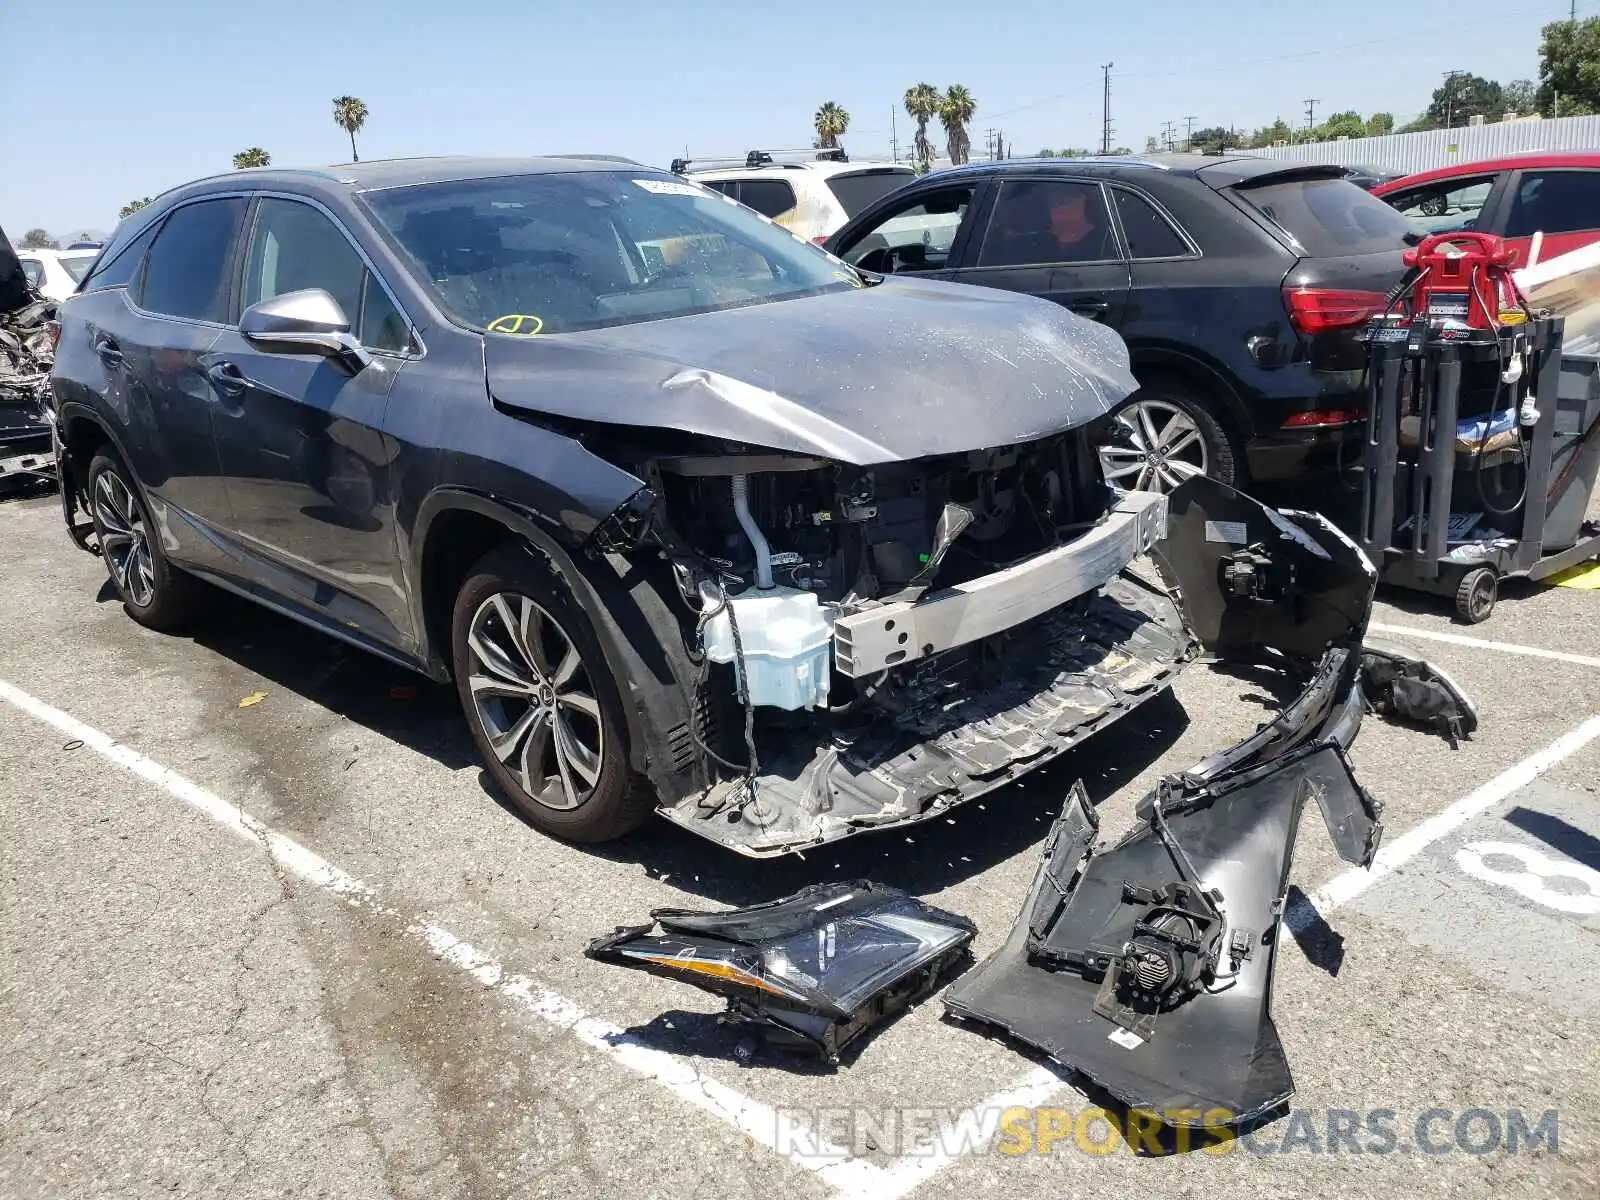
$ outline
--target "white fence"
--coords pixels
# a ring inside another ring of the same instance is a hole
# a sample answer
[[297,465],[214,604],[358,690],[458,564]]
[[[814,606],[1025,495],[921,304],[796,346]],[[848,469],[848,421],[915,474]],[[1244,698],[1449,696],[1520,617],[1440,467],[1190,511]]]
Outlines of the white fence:
[[1557,119],[1512,121],[1407,134],[1310,143],[1254,150],[1245,153],[1293,161],[1372,167],[1407,175],[1456,163],[1479,161],[1512,154],[1537,151],[1600,151],[1600,115]]

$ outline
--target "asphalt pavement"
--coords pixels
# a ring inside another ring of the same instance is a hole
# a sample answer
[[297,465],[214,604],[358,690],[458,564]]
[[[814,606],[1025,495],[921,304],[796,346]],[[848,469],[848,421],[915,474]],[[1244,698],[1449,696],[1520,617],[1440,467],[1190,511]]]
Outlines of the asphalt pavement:
[[871,877],[973,918],[981,957],[1010,931],[1065,789],[1081,776],[1098,804],[1103,834],[1122,830],[1154,779],[1244,735],[1269,711],[1259,683],[1208,666],[1052,767],[921,827],[853,838],[802,858],[747,862],[660,821],[619,843],[585,850],[542,838],[492,799],[450,692],[229,597],[188,637],[157,635],[130,622],[112,596],[99,561],[70,546],[54,496],[0,502],[0,1197],[285,1196],[369,1197],[806,1196],[1129,1196],[1593,1196],[1600,1143],[1600,590],[1511,587],[1489,624],[1466,630],[1423,597],[1384,594],[1374,621],[1446,668],[1479,702],[1482,731],[1461,747],[1369,717],[1351,757],[1363,782],[1385,803],[1385,858],[1361,879],[1344,869],[1314,813],[1302,824],[1273,1009],[1298,1084],[1292,1108],[1242,1140],[1153,1147],[1108,1126],[1091,1096],[1005,1042],[944,1020],[935,1000],[896,1020],[840,1069],[767,1055],[744,1067],[708,993],[585,960],[585,941],[664,905],[717,907],[772,899],[813,881]]

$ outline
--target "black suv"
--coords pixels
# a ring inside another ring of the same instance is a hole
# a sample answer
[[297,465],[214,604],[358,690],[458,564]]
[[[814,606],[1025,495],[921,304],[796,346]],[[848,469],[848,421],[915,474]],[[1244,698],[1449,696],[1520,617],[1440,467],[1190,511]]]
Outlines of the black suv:
[[1200,471],[1226,482],[1291,480],[1353,462],[1361,434],[1363,350],[1353,337],[1403,275],[1402,250],[1418,236],[1413,225],[1346,178],[1346,170],[1250,157],[1174,156],[992,162],[933,172],[861,212],[827,241],[826,248],[862,270],[933,277],[1036,294],[1111,326],[1125,338],[1141,389],[1122,409],[1122,434],[1103,447],[1107,477],[1124,487],[1166,489]]

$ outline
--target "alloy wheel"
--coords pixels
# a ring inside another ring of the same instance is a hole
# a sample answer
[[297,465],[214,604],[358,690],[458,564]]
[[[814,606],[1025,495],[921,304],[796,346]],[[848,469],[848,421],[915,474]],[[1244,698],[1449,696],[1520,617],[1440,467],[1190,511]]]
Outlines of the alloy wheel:
[[1157,399],[1142,399],[1125,406],[1115,418],[1123,430],[1123,442],[1104,444],[1099,448],[1105,480],[1118,489],[1169,492],[1193,476],[1207,474],[1210,464],[1205,437],[1192,417],[1176,404]]
[[100,548],[118,588],[134,605],[143,609],[151,604],[155,593],[155,570],[146,524],[130,489],[114,471],[104,470],[96,477],[93,504],[93,514],[98,526]]
[[526,794],[541,805],[562,811],[578,808],[593,795],[605,759],[604,729],[587,667],[571,637],[545,609],[524,594],[505,592],[492,595],[476,609],[466,637],[471,666],[469,685],[474,711],[494,755],[510,770]]

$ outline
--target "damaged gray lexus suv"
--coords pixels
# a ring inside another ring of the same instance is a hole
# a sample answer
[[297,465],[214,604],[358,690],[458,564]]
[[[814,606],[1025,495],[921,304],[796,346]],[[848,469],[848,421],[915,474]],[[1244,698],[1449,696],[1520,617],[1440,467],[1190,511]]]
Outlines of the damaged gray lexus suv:
[[[178,187],[125,221],[61,314],[52,401],[64,510],[75,541],[101,555],[129,615],[153,629],[178,628],[217,585],[455,687],[492,780],[530,824],[561,838],[592,843],[632,830],[653,811],[745,855],[775,854],[930,817],[1043,763],[1162,690],[1207,641],[1224,642],[1281,609],[1299,634],[1297,660],[1327,700],[1300,723],[1352,735],[1361,710],[1353,663],[1373,585],[1351,546],[1355,600],[1305,637],[1307,603],[1292,555],[1329,557],[1320,518],[1272,516],[1267,545],[1247,544],[1246,521],[1208,520],[1194,586],[1154,586],[1124,570],[1163,536],[1170,498],[1106,487],[1092,441],[1104,418],[1136,385],[1117,334],[1028,295],[861,273],[714,191],[616,158],[373,162],[325,170],[250,170]],[[1203,479],[1170,503],[1256,505]],[[1213,600],[1209,639],[1178,611],[1178,596]],[[1314,670],[1332,643],[1345,656]]]

